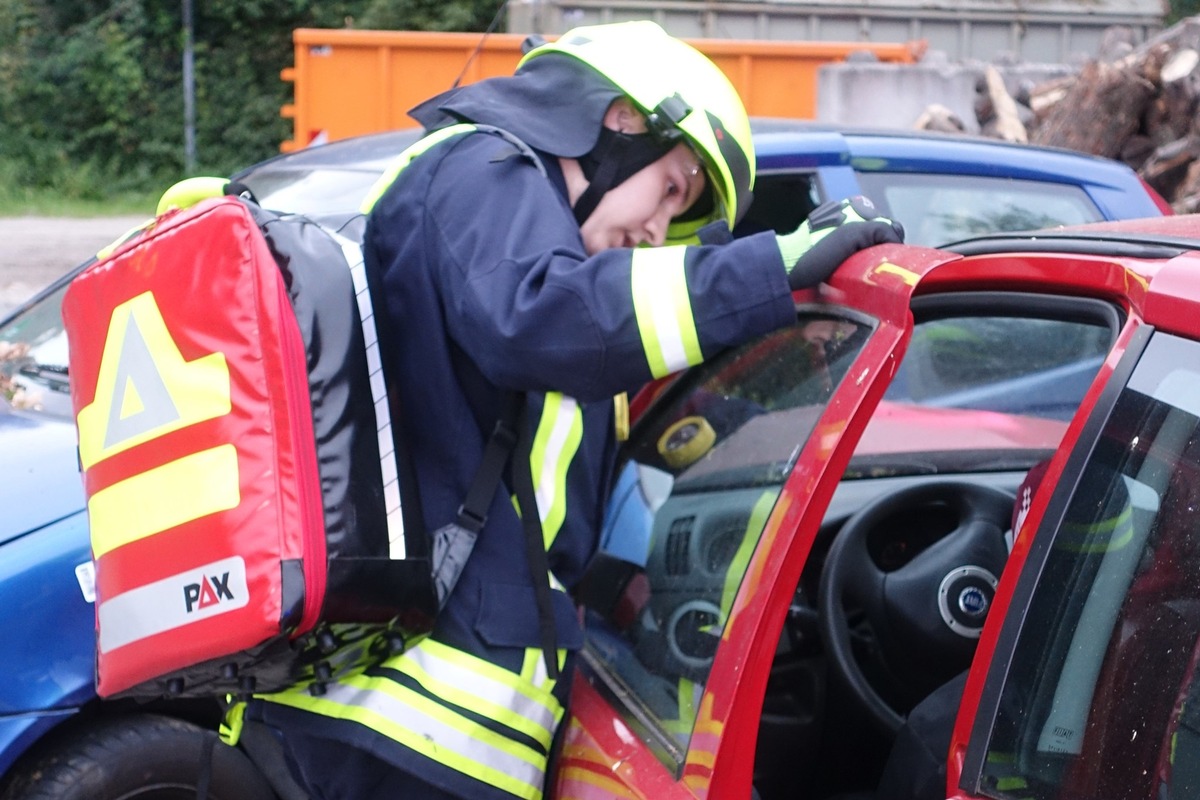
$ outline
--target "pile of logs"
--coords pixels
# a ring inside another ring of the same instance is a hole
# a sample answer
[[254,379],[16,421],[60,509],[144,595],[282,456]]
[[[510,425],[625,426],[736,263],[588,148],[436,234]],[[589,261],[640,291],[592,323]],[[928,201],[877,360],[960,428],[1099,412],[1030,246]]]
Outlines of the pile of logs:
[[982,133],[1009,140],[1064,147],[1125,161],[1180,213],[1200,211],[1200,77],[1200,16],[1188,18],[1135,47],[1127,30],[1110,29],[1096,57],[1088,61],[1075,74],[1009,92],[995,67],[988,67],[978,85],[975,109]]

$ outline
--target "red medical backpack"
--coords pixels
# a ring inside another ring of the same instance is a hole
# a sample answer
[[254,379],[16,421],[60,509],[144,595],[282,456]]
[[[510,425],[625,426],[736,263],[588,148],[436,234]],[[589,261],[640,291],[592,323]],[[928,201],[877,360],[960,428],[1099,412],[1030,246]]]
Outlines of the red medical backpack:
[[97,689],[100,696],[207,696],[277,690],[329,667],[323,660],[338,644],[339,623],[393,623],[408,633],[429,628],[437,607],[427,537],[404,479],[378,345],[381,332],[357,240],[300,217],[276,215],[238,197],[226,196],[163,215],[153,225],[85,269],[70,285],[62,307],[70,345],[70,377],[96,570]]

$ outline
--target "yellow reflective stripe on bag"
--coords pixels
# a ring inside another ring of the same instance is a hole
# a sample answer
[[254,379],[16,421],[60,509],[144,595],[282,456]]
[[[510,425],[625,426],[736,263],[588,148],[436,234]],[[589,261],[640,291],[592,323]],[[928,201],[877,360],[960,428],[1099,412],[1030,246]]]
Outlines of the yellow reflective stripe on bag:
[[699,363],[703,360],[691,307],[685,272],[686,247],[672,246],[655,248],[639,248],[632,252],[631,286],[633,303],[642,344],[652,376],[658,378]]

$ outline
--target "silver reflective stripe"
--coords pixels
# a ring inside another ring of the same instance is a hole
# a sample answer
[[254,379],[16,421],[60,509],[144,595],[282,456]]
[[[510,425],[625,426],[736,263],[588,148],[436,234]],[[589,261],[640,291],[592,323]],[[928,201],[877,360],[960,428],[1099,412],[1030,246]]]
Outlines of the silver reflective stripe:
[[[463,705],[482,715],[512,727],[518,727],[547,746],[557,723],[555,711],[536,699],[518,691],[515,687],[492,679],[478,671],[431,653],[424,642],[405,653],[401,660],[406,659],[414,663],[424,674],[414,675],[427,689],[459,705]],[[468,704],[472,698],[494,706],[499,712],[480,707],[476,704]],[[534,726],[528,727],[520,724],[520,720],[504,718],[513,714]],[[391,662],[393,666],[405,672],[410,672],[405,664]],[[440,687],[429,686],[429,678],[445,685]]]
[[122,339],[114,383],[114,393],[105,430],[104,449],[108,450],[128,441],[179,421],[181,415],[151,353],[135,316],[130,314],[126,336]]
[[468,723],[477,729],[474,734],[461,729],[445,718],[445,710],[432,701],[394,683],[360,676],[328,686],[324,697],[309,701],[314,709],[321,710],[329,703],[346,707],[349,712],[345,718],[355,719],[409,747],[487,783],[495,782],[486,772],[499,773],[522,785],[521,797],[540,797],[544,778],[544,759],[537,757],[533,763],[486,741],[482,734],[491,734],[474,723]]
[[341,247],[353,281],[364,340],[377,432],[389,541],[389,555],[394,560],[406,559],[406,547],[399,480],[392,425],[373,306],[365,271],[364,257],[360,246],[333,231],[327,231],[337,244]]
[[245,564],[241,557],[232,557],[191,569],[133,589],[101,602],[97,608],[100,652],[107,653],[128,644],[205,619],[245,607],[249,601]]

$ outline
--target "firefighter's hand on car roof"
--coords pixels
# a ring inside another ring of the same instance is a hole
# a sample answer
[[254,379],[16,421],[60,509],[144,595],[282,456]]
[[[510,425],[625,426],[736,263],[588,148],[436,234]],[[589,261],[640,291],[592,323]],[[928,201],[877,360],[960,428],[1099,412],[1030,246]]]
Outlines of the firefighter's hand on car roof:
[[788,273],[790,286],[794,290],[813,286],[825,280],[844,261],[859,250],[878,244],[903,242],[904,230],[900,223],[880,216],[869,199],[861,195],[844,200],[827,202],[817,207],[794,232],[776,237]]

